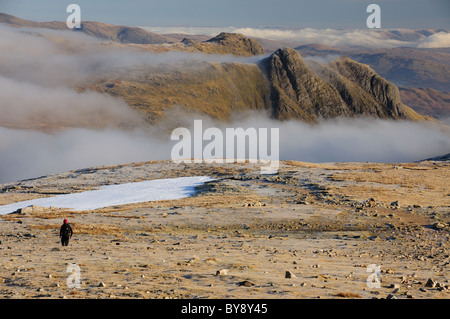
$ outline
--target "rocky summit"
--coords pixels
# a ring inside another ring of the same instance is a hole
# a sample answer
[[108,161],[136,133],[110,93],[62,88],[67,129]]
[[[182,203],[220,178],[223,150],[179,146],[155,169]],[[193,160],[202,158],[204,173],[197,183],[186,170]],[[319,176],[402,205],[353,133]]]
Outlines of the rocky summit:
[[319,118],[331,118],[341,116],[351,117],[360,116],[373,116],[379,118],[419,120],[425,119],[401,102],[398,88],[378,74],[368,66],[357,62],[345,57],[341,57],[331,62],[327,65],[322,65],[318,63],[309,63],[310,67],[296,50],[289,48],[282,48],[259,63],[269,79],[271,91],[272,113],[275,118],[284,119],[295,118],[315,123]]
[[227,33],[223,32],[218,35],[206,41],[208,43],[212,43],[226,48],[226,50],[233,54],[246,55],[261,55],[265,53],[265,51],[261,45],[257,40],[246,37],[241,34],[231,33]]

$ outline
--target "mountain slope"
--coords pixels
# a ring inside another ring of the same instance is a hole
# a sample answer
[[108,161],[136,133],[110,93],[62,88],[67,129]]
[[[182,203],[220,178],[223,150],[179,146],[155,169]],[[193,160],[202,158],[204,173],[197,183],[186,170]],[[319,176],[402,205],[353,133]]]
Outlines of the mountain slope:
[[[173,39],[135,27],[121,26],[97,22],[87,21],[82,21],[80,29],[73,29],[74,32],[82,32],[88,35],[102,39],[114,41],[122,43],[153,44],[160,44],[172,41]],[[18,18],[14,16],[3,13],[0,13],[0,23],[6,24],[15,27],[46,28],[56,30],[69,30],[65,22],[56,21],[52,22],[35,22]]]
[[356,62],[346,57],[342,57],[332,62],[327,66],[316,64],[314,68],[317,73],[313,72],[303,60],[298,52],[293,49],[284,48],[279,50],[261,62],[261,66],[267,75],[271,89],[270,95],[272,104],[272,113],[275,118],[283,119],[296,118],[310,122],[316,122],[321,118],[331,118],[341,116],[351,117],[360,116],[375,116],[379,118],[394,119],[424,120],[424,118],[402,103],[397,87],[380,76],[368,66]]
[[113,73],[104,75],[94,83],[90,83],[79,89],[84,90],[92,89],[102,93],[106,93],[121,98],[135,109],[144,114],[148,121],[153,123],[165,117],[165,112],[175,107],[180,114],[193,115],[206,115],[219,120],[228,120],[234,112],[249,110],[265,110],[268,104],[266,95],[268,91],[267,84],[259,68],[255,64],[223,63],[191,62],[186,63],[167,65],[156,67],[149,66],[123,70]]
[[267,111],[274,119],[283,120],[294,119],[316,124],[320,119],[329,119],[339,117],[351,117],[370,116],[375,118],[390,119],[425,120],[426,119],[402,103],[397,87],[380,76],[367,66],[344,57],[332,62],[329,66],[304,61],[298,52],[293,49],[283,48],[256,64],[240,63],[222,63],[194,62],[161,66],[122,70],[104,75],[98,80],[85,86],[81,90],[91,89],[119,97],[141,113],[151,122],[156,122],[165,116],[165,112],[174,107],[186,114],[206,115],[219,120],[229,120],[234,113],[249,110]]
[[436,118],[450,118],[450,92],[442,92],[429,88],[399,88],[401,98],[404,102],[415,110],[422,114],[426,114],[432,116]]
[[340,98],[338,92],[325,83],[310,70],[297,52],[293,49],[287,48],[283,48],[278,50],[269,57],[261,61],[260,65],[267,75],[271,88],[270,96],[272,103],[272,116],[278,119],[286,119],[295,118],[311,122],[315,122],[319,116],[327,118],[343,115],[349,115],[342,100]]

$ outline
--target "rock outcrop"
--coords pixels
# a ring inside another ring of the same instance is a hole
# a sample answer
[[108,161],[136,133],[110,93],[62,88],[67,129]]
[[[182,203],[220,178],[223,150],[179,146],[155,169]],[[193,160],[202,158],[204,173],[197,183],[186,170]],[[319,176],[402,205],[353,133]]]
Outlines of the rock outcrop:
[[379,112],[384,111],[388,117],[397,118],[407,118],[408,116],[405,107],[401,101],[399,91],[397,87],[379,75],[367,65],[356,62],[347,57],[340,57],[329,64],[331,68],[354,83],[355,83],[366,92],[370,94],[373,99],[378,102],[382,109]]
[[269,57],[261,61],[260,66],[267,76],[270,86],[270,97],[272,104],[272,114],[274,118],[283,120],[293,118],[304,120],[308,122],[316,122],[319,117],[329,118],[344,115],[349,115],[345,106],[337,91],[328,85],[310,70],[297,51],[290,48],[283,48],[278,50]]
[[261,55],[265,53],[265,51],[261,45],[257,40],[246,37],[244,35],[235,33],[227,33],[223,32],[218,35],[206,41],[206,43],[215,45],[217,46],[226,52],[231,54],[244,56]]
[[269,57],[261,61],[260,66],[266,75],[270,85],[270,97],[273,117],[279,119],[299,119],[313,123],[322,118],[328,119],[340,116],[348,117],[367,116],[373,116],[378,118],[391,119],[425,120],[425,118],[415,112],[401,102],[399,91],[397,87],[380,76],[368,66],[354,61],[346,57],[341,57],[326,65],[311,62],[307,64],[296,50],[288,48],[283,48],[276,51]]

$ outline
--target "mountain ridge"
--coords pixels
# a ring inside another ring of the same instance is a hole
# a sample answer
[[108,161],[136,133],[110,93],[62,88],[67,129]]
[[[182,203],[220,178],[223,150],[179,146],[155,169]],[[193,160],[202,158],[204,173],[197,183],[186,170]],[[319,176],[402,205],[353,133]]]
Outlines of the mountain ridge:
[[[354,118],[360,116],[388,119],[421,121],[430,119],[417,113],[402,103],[398,88],[368,66],[346,57],[341,57],[325,64],[308,64],[296,49],[284,47],[277,50],[269,56],[264,56],[265,50],[258,41],[238,34],[224,32],[208,40],[200,42],[186,38],[177,43],[172,43],[166,37],[154,39],[152,34],[142,29],[117,26],[94,22],[84,22],[80,31],[99,38],[119,42],[123,46],[131,45],[144,50],[151,50],[197,52],[243,56],[262,56],[256,63],[226,62],[196,62],[187,64],[177,64],[154,67],[141,65],[137,68],[125,68],[93,77],[86,83],[75,89],[80,92],[91,90],[121,98],[150,122],[154,123],[165,116],[167,110],[176,107],[195,114],[203,114],[219,120],[229,120],[234,113],[249,110],[267,111],[276,120],[298,120],[316,124],[321,119],[330,119],[338,117]],[[32,22],[0,13],[0,21],[16,26],[63,28],[67,29],[64,22]],[[169,41],[162,43],[147,43],[153,41]],[[330,49],[322,46],[315,49]]]
[[[115,25],[100,22],[86,21],[82,21],[80,29],[71,29],[75,32],[80,32],[99,38],[124,43],[153,44],[159,44],[174,41],[171,38],[147,31],[141,28]],[[70,30],[67,26],[65,22],[58,21],[46,22],[36,22],[19,18],[17,17],[0,12],[0,23],[6,24],[15,27],[46,28],[54,30]]]

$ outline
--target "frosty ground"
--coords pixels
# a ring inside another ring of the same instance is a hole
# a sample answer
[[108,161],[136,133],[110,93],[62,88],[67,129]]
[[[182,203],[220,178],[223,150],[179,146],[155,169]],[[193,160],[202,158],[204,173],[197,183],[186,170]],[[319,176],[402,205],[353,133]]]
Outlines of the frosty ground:
[[[260,175],[260,166],[253,164],[174,164],[168,160],[79,170],[0,186],[0,205],[67,194],[95,191],[107,185],[134,183],[176,178],[207,176],[215,180],[203,180],[189,197],[165,200],[161,199],[123,205],[119,203],[103,208],[74,210],[55,207],[1,215],[0,223],[0,297],[5,298],[387,298],[448,298],[449,272],[449,163],[436,161],[404,164],[349,163],[316,164],[296,162],[281,162],[278,175]],[[60,247],[58,231],[64,217],[73,225],[74,235],[68,247]],[[80,288],[69,288],[67,266],[75,264],[80,267],[81,283]],[[380,288],[371,288],[367,281],[370,275],[368,266],[375,264],[381,266]]]

